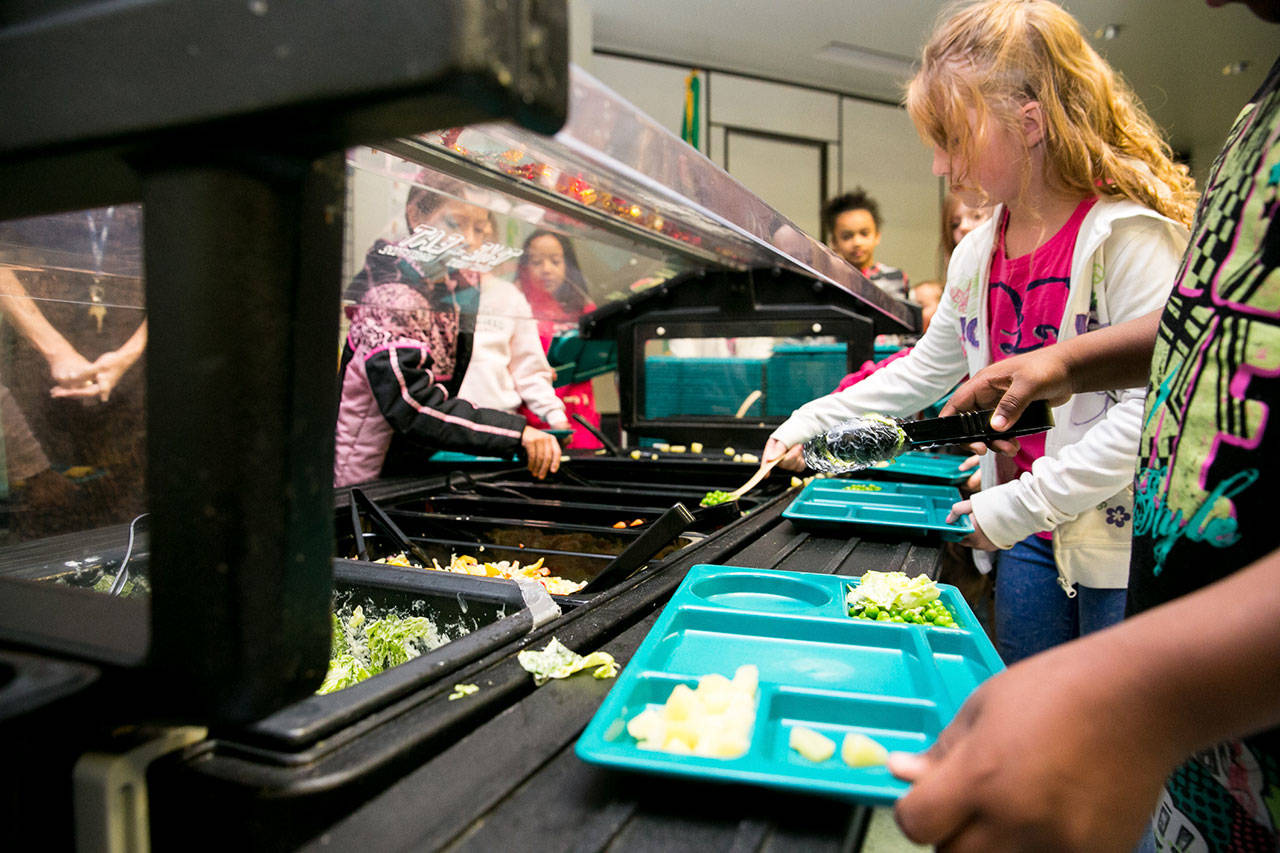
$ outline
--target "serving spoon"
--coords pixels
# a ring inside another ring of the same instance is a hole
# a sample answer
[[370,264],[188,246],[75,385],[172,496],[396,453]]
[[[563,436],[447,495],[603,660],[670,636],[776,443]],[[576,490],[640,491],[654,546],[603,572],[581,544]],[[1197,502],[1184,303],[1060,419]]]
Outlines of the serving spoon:
[[748,481],[727,496],[723,502],[727,502],[737,500],[757,485],[766,477],[782,458],[781,456],[772,460],[762,462],[757,470]]

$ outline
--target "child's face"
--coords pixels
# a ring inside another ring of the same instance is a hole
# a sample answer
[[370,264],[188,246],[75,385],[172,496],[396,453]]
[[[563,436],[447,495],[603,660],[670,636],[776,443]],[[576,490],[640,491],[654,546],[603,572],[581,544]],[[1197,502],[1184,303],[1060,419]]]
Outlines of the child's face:
[[927,330],[941,300],[943,290],[940,285],[929,283],[922,283],[911,290],[911,298],[922,306],[922,333]]
[[549,290],[555,289],[564,282],[566,275],[566,263],[563,247],[555,237],[548,235],[543,235],[529,242],[527,249],[526,265],[533,277]]
[[949,223],[953,242],[958,244],[962,238],[991,217],[992,207],[971,207],[962,201],[957,201]]
[[[1022,191],[1027,155],[1023,141],[1016,132],[993,120],[987,122],[985,128],[973,127],[973,152],[968,156],[958,152],[953,153],[935,143],[932,171],[937,176],[947,178],[956,195],[964,206],[975,208],[1016,201]],[[970,120],[974,125],[977,121],[977,115],[970,110]]]
[[423,225],[439,228],[448,233],[454,233],[462,235],[469,250],[475,251],[494,238],[493,224],[488,211],[484,208],[461,201],[449,200],[427,215],[414,216],[416,209],[410,208],[409,225],[413,228]]
[[881,235],[870,212],[864,209],[855,209],[843,212],[835,218],[831,240],[831,248],[843,258],[861,270],[871,267],[874,262],[874,252],[881,239]]

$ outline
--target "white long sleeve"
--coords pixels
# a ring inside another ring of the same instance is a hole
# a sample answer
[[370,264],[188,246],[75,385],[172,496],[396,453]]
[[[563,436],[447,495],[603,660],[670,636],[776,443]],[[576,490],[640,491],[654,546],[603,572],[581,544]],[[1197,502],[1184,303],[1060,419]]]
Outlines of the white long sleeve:
[[536,324],[527,300],[514,284],[495,277],[487,277],[482,281],[471,358],[457,396],[477,406],[515,412],[522,403],[541,419],[550,422],[565,419],[563,402],[559,399],[552,384],[553,373],[541,345]]

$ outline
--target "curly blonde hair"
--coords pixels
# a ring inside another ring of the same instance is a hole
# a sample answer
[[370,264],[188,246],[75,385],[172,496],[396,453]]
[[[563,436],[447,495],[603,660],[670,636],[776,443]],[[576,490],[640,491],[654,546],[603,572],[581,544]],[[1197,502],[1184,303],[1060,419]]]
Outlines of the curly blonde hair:
[[[905,105],[921,136],[963,162],[972,163],[983,131],[994,124],[1017,131],[1020,106],[1038,101],[1044,118],[1044,140],[1051,181],[1066,191],[1131,199],[1189,226],[1198,196],[1187,168],[1174,162],[1168,145],[1132,90],[1088,43],[1074,17],[1049,0],[983,0],[958,6],[939,23],[924,50],[920,69],[908,85]],[[1030,157],[1024,161],[1024,186],[1030,174]]]

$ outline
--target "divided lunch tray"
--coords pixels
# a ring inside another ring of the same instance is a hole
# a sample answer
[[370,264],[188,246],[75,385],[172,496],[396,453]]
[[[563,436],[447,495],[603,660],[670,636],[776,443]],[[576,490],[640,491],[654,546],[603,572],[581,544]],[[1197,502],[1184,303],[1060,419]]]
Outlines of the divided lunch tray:
[[[849,618],[844,597],[857,578],[700,564],[694,565],[578,740],[575,751],[584,761],[623,769],[762,785],[839,796],[874,805],[890,805],[909,787],[882,766],[851,768],[841,760],[839,747],[846,733],[862,733],[891,751],[920,752],[929,748],[975,687],[1004,666],[972,612],[954,586],[940,585],[943,601],[955,616],[956,629]],[[729,677],[743,664],[754,664],[759,670],[756,716],[746,754],[726,759],[639,749],[625,724],[649,705],[662,705],[678,683],[696,688],[698,677],[716,672]],[[809,761],[789,747],[790,730],[797,725],[817,731],[836,742],[837,754],[821,764]]]
[[839,478],[812,479],[781,514],[798,527],[828,531],[850,526],[889,528],[908,534],[938,534],[944,541],[958,541],[974,531],[970,516],[963,516],[948,524],[946,520],[952,505],[962,498],[956,487],[880,480],[876,481]]
[[960,470],[960,466],[969,456],[963,455],[922,451],[906,451],[888,462],[879,464],[862,473],[873,476],[883,476],[896,479],[900,477],[911,481],[943,483],[957,486],[963,483],[973,474],[974,470]]

